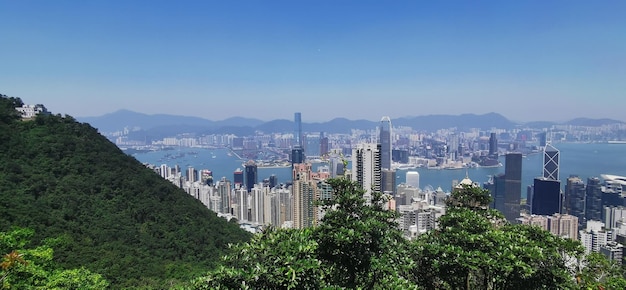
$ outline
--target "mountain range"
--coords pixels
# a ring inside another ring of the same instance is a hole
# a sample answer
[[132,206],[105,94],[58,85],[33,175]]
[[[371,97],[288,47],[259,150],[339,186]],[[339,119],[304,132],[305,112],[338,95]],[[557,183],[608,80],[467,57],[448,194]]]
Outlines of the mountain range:
[[[125,110],[121,110],[97,117],[78,117],[79,121],[89,123],[101,132],[111,132],[120,131],[126,128],[140,128],[141,134],[151,137],[171,136],[184,133],[201,134],[235,134],[241,136],[250,135],[257,131],[266,132],[292,132],[294,128],[293,120],[280,119],[268,121],[264,121],[252,118],[234,117],[219,121],[214,121],[197,117],[160,114],[151,115]],[[544,121],[521,123],[512,121],[497,113],[489,113],[480,115],[474,114],[450,115],[427,115],[392,119],[393,126],[407,126],[419,131],[433,132],[440,129],[453,128],[464,130],[475,128],[486,130],[493,128],[510,129],[522,126],[530,128],[548,128],[554,125],[594,126],[625,122],[609,119],[600,119],[578,118],[563,123]],[[336,118],[329,121],[312,123],[302,122],[303,131],[308,132],[347,133],[352,129],[369,130],[376,128],[378,122],[366,120],[351,120],[344,118]]]

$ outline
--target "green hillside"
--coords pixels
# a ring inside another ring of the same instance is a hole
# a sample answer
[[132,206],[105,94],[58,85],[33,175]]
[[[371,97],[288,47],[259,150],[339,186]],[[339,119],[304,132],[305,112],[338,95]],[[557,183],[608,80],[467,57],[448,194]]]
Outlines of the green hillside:
[[76,122],[72,117],[57,115],[39,115],[35,119],[22,121],[13,109],[21,100],[0,96],[0,232],[15,226],[32,228],[35,232],[34,244],[51,237],[60,238],[55,248],[55,260],[60,268],[85,268],[104,275],[114,288],[163,285],[173,281],[183,281],[216,265],[230,244],[247,240],[251,237],[235,224],[226,222],[199,202],[157,175],[132,157],[125,154],[89,125]]

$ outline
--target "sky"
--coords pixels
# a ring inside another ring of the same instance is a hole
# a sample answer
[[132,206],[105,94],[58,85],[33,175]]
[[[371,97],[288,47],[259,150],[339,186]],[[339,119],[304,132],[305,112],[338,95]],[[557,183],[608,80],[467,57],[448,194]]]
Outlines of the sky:
[[150,114],[168,114],[196,116],[216,121],[238,116],[267,120],[292,119],[294,112],[302,112],[303,122],[327,121],[337,117],[372,120],[436,114],[481,114],[496,112],[514,121],[565,121],[577,117],[626,119],[626,1],[306,1],[160,1],[63,1],[0,0],[0,94],[17,97],[30,104],[43,103],[50,111],[77,117],[98,116],[124,109]]

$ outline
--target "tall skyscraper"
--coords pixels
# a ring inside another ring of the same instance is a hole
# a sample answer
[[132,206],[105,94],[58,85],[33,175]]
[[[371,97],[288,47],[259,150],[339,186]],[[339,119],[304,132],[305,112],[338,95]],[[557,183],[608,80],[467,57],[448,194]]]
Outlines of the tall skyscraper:
[[556,213],[561,213],[561,198],[560,189],[561,185],[559,180],[554,180],[541,177],[534,178],[532,204],[532,214],[539,215],[552,215]]
[[325,136],[324,132],[320,132],[320,156],[323,156],[329,153],[329,141],[328,137]]
[[602,183],[598,177],[591,177],[587,179],[586,193],[585,216],[586,220],[601,220],[602,216],[603,207],[602,202]]
[[585,198],[586,190],[584,182],[577,176],[570,176],[567,180],[565,191],[565,213],[578,217],[578,226],[581,230],[585,221]]
[[294,115],[294,121],[295,125],[294,134],[295,140],[292,149],[291,155],[291,159],[292,169],[294,168],[294,164],[299,164],[305,162],[305,156],[303,144],[303,140],[301,120],[301,113],[297,111]]
[[315,225],[317,220],[317,210],[314,204],[315,200],[319,199],[317,188],[317,181],[313,180],[312,173],[312,168],[310,163],[302,163],[298,164],[295,164],[293,170],[293,187],[292,185],[294,203],[293,208],[294,228],[305,228]]
[[396,171],[394,170],[386,169],[382,169],[381,172],[381,188],[382,192],[392,194],[390,195],[395,195],[396,189]]
[[249,193],[251,190],[258,181],[257,167],[256,163],[252,160],[250,160],[246,163],[245,168],[245,181],[246,189]]
[[294,146],[296,145],[302,148],[303,146],[302,133],[301,114],[300,112],[296,112],[294,115],[294,120],[295,126],[294,133],[295,141]]
[[554,147],[550,144],[548,144],[544,147],[543,162],[543,178],[554,180],[559,180],[559,170],[560,154],[559,150]]
[[234,186],[236,189],[242,187],[244,184],[244,176],[243,171],[239,168],[238,168],[234,171],[233,176],[233,180]]
[[371,194],[373,191],[377,192],[381,192],[381,169],[380,148],[380,144],[363,143],[365,144],[360,144],[355,148],[353,148],[352,155],[352,180],[357,182],[365,191],[365,198],[367,202],[371,202]]
[[381,164],[381,169],[391,169],[392,146],[391,133],[392,127],[390,119],[388,116],[384,116],[381,120],[380,124],[379,133],[380,134],[379,139],[380,148]]
[[521,207],[520,203],[521,197],[521,186],[522,164],[522,153],[507,153],[505,160],[505,181],[504,212],[503,212],[507,220],[514,223],[520,216]]
[[494,132],[490,133],[489,144],[489,156],[492,157],[497,157],[498,151],[498,143],[496,133],[492,133]]

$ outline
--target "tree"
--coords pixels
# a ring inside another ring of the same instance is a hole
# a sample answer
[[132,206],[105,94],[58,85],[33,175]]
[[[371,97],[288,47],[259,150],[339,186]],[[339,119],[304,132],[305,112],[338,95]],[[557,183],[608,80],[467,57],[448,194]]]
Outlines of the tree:
[[408,270],[412,265],[412,261],[408,257],[407,249],[408,243],[400,231],[396,220],[399,216],[398,212],[385,209],[383,205],[388,201],[388,197],[379,192],[373,192],[370,204],[366,204],[363,197],[364,191],[358,184],[346,179],[331,179],[327,181],[333,189],[332,199],[321,201],[322,208],[326,211],[320,225],[314,229],[314,236],[319,244],[318,251],[319,257],[329,269],[328,280],[329,284],[347,288],[373,288],[388,287],[386,278],[397,281],[405,286],[410,286],[409,282],[405,283]]
[[7,289],[103,289],[108,287],[108,282],[99,274],[94,273],[84,268],[67,270],[57,269],[53,261],[53,250],[50,245],[54,243],[53,239],[48,240],[42,245],[32,248],[26,248],[35,231],[25,228],[14,228],[10,231],[6,232],[0,232],[0,252],[5,253],[0,264],[0,288]]
[[487,191],[477,187],[465,186],[452,192],[447,202],[447,213],[439,219],[439,228],[421,236],[413,244],[414,250],[412,254],[417,265],[415,275],[418,283],[426,288],[453,289],[560,289],[573,287],[573,273],[567,264],[583,252],[579,243],[555,236],[546,231],[534,226],[508,224],[499,212],[488,208],[490,198]]
[[593,251],[580,261],[579,266],[580,270],[576,276],[576,281],[581,289],[626,289],[626,282],[624,270],[614,261],[610,261],[603,255]]

